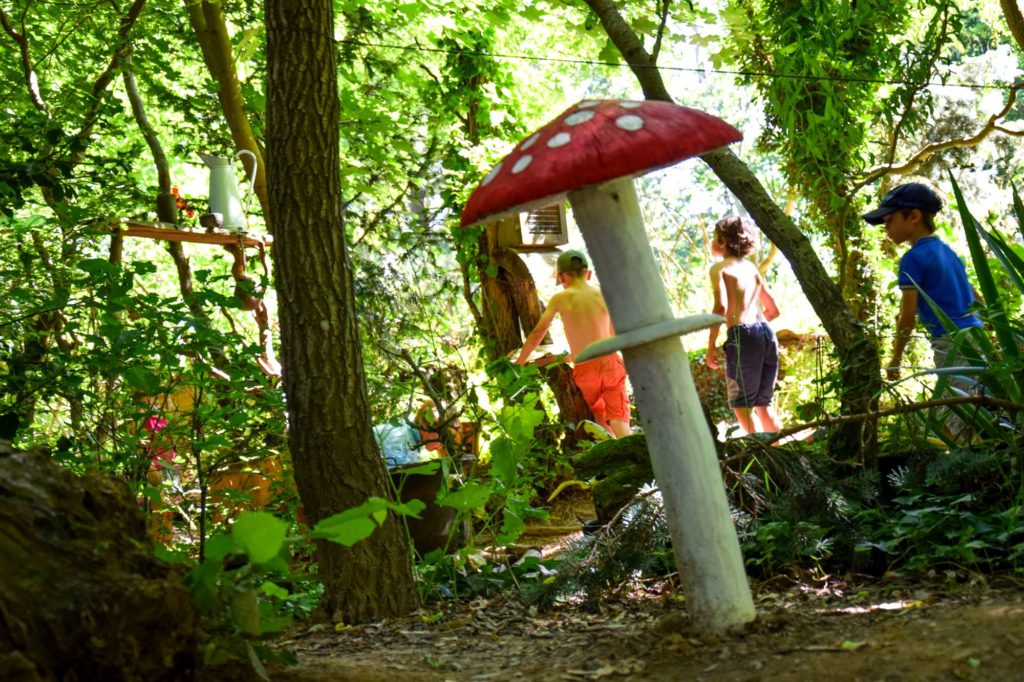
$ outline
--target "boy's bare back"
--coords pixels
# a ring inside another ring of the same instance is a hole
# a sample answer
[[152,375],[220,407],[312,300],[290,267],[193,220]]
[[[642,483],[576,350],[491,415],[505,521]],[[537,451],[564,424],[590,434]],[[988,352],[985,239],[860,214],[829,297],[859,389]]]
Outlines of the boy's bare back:
[[600,291],[594,287],[589,286],[584,280],[580,280],[552,297],[549,304],[552,313],[560,316],[572,359],[589,344],[613,335],[612,325],[605,301]]
[[758,268],[750,261],[740,258],[726,258],[712,265],[710,273],[715,292],[715,309],[725,318],[727,328],[740,324],[752,324],[773,319],[779,315],[774,301],[768,293]]

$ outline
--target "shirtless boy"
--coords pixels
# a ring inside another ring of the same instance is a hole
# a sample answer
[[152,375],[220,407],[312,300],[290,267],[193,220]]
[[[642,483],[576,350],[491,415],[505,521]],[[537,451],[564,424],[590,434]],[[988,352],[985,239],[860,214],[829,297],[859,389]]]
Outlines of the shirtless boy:
[[[552,297],[536,326],[527,337],[515,363],[525,365],[531,354],[543,339],[556,315],[560,317],[570,349],[570,361],[588,344],[614,335],[607,306],[600,291],[588,284],[591,274],[586,254],[576,250],[567,250],[559,255],[556,267],[557,279],[564,289]],[[616,438],[631,434],[628,400],[625,387],[626,373],[622,358],[616,353],[573,365],[573,377],[594,414],[596,422]]]
[[[743,433],[757,432],[753,416],[757,416],[762,432],[776,432],[780,430],[779,420],[772,406],[772,402],[778,370],[778,344],[776,335],[767,322],[778,317],[779,311],[757,267],[746,258],[754,249],[756,237],[753,224],[747,219],[735,215],[717,221],[711,254],[722,259],[714,264],[710,271],[714,302],[712,312],[725,317],[727,330],[724,344],[728,403],[733,410]],[[706,365],[712,369],[720,367],[716,343],[721,325],[710,328]]]

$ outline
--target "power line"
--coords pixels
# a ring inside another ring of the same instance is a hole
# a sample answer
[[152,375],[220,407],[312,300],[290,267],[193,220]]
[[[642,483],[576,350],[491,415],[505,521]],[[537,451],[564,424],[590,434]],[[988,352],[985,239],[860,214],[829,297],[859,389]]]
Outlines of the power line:
[[360,47],[450,54],[534,62],[548,62],[621,68],[655,68],[664,71],[707,73],[758,78],[785,79],[890,85],[907,85],[917,87],[954,87],[978,90],[1002,90],[1007,88],[1010,84],[947,83],[931,81],[921,82],[875,78],[812,76],[806,75],[696,67],[668,66],[601,61],[564,57],[547,57],[498,53],[468,50],[368,42],[348,39],[335,39],[337,43]]

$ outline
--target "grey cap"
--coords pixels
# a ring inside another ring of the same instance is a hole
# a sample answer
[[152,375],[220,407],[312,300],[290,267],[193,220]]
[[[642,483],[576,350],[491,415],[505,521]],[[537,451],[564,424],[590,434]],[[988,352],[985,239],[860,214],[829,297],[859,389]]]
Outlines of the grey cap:
[[586,255],[582,251],[576,250],[566,250],[558,256],[556,268],[556,273],[574,272],[589,269],[589,262]]

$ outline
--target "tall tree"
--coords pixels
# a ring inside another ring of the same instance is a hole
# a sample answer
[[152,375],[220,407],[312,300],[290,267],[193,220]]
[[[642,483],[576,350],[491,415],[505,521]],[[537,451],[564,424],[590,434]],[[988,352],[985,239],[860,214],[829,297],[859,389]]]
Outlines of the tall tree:
[[[864,413],[874,411],[881,386],[880,362],[877,349],[870,341],[864,328],[852,313],[839,288],[830,278],[807,237],[774,201],[750,169],[727,148],[709,153],[701,157],[736,196],[768,237],[787,258],[804,292],[831,338],[840,357],[843,384],[841,409],[845,413]],[[647,99],[673,101],[657,68],[656,55],[649,53],[612,0],[584,0],[600,20],[609,37],[630,65]],[[836,446],[848,454],[858,454],[868,461],[874,460],[877,435],[873,422],[867,421],[842,428]]]
[[[269,0],[265,3],[268,69],[267,154],[271,217],[275,228],[276,285],[280,302],[281,345],[290,428],[289,439],[298,490],[312,523],[363,502],[368,495],[388,496],[384,466],[372,436],[361,347],[356,320],[352,270],[341,211],[341,185],[339,158],[339,109],[332,1],[324,0],[296,3],[289,0]],[[398,523],[391,517],[369,538],[350,548],[324,543],[318,549],[320,572],[325,588],[323,606],[328,614],[345,622],[363,622],[406,613],[418,606],[408,547]]]

